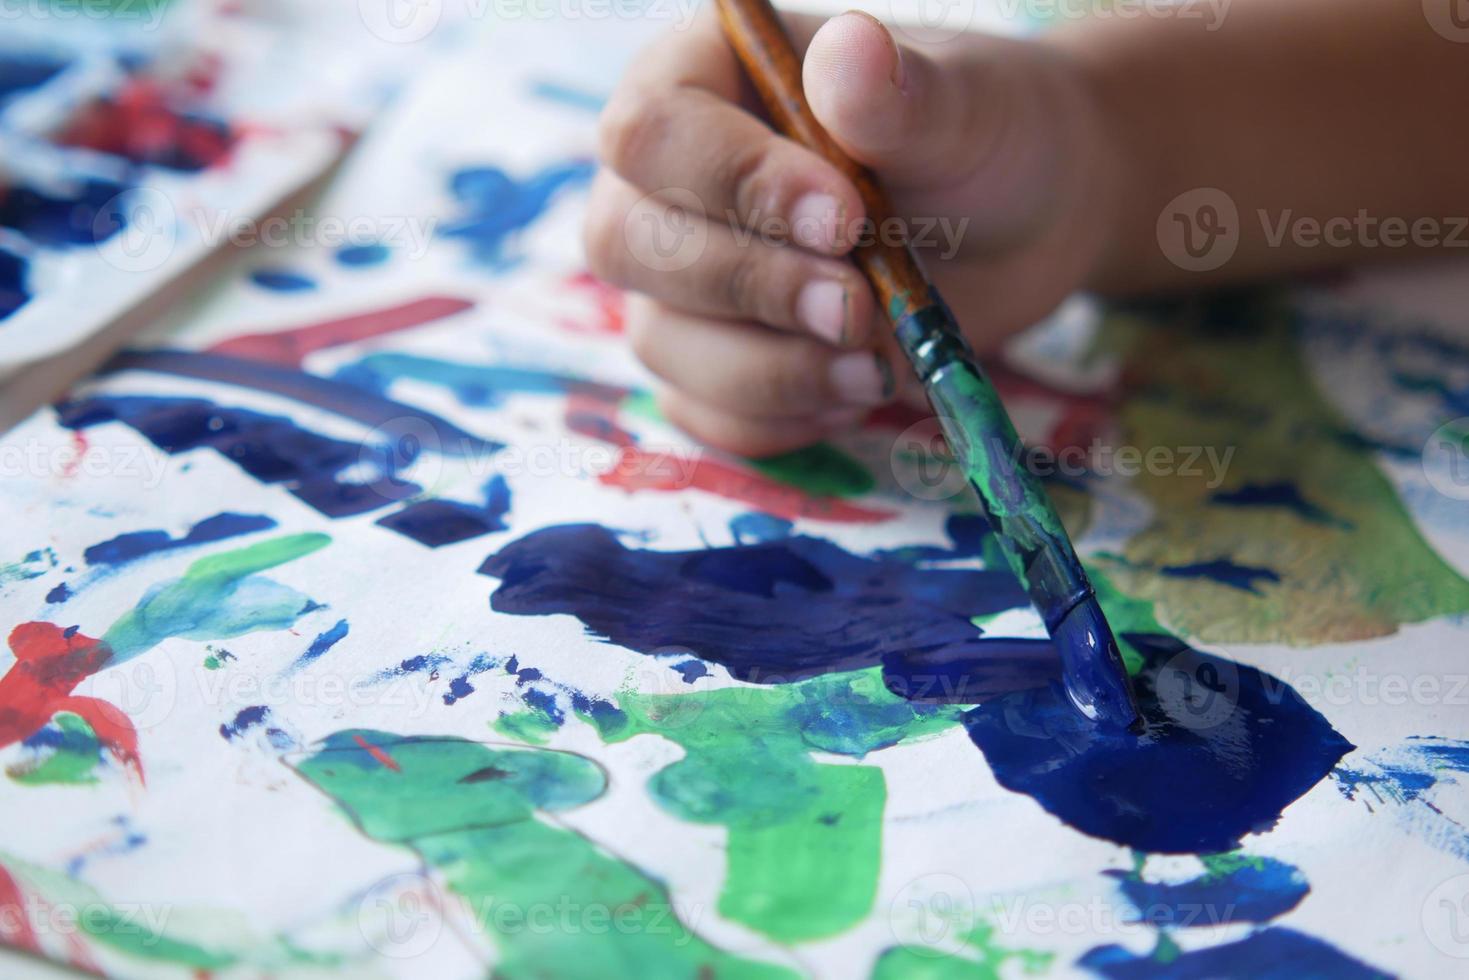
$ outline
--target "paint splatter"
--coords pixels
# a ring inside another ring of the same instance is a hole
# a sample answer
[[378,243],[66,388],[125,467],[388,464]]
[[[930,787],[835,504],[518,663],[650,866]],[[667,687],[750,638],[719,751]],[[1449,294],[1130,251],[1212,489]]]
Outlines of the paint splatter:
[[1261,590],[1257,586],[1257,582],[1279,583],[1282,579],[1277,572],[1267,567],[1256,567],[1240,565],[1226,559],[1217,559],[1210,561],[1185,565],[1165,566],[1158,570],[1159,574],[1169,577],[1191,579],[1207,579],[1232,588],[1259,594]]
[[1381,978],[1388,975],[1341,952],[1327,942],[1287,928],[1273,927],[1253,933],[1237,941],[1196,950],[1180,951],[1171,944],[1159,944],[1166,955],[1136,955],[1117,945],[1098,947],[1084,955],[1077,965],[1111,980],[1208,980],[1219,977],[1244,976],[1266,980],[1295,980],[1302,977]]
[[1271,858],[1232,853],[1201,855],[1204,873],[1181,882],[1151,882],[1144,879],[1141,866],[1131,871],[1108,870],[1103,873],[1114,879],[1134,910],[1128,921],[1143,922],[1162,928],[1210,927],[1237,922],[1265,923],[1295,908],[1311,890],[1300,869]]
[[375,267],[386,263],[391,256],[391,250],[385,245],[378,243],[344,246],[335,253],[337,263],[348,268],[366,268]]
[[1469,773],[1469,742],[1416,736],[1395,747],[1378,751],[1367,758],[1339,768],[1332,773],[1340,791],[1348,800],[1360,800],[1371,811],[1392,814],[1407,831],[1435,848],[1464,860],[1469,860],[1469,831],[1434,799],[1439,785],[1461,782],[1459,778]]
[[497,168],[488,166],[461,169],[450,176],[449,189],[459,207],[459,214],[439,228],[439,235],[467,243],[473,263],[494,272],[507,271],[519,263],[521,257],[513,246],[517,235],[538,220],[562,191],[587,184],[596,169],[591,161],[577,160],[551,165],[523,179],[518,179]]
[[269,708],[263,705],[257,705],[244,708],[237,712],[232,721],[219,726],[219,734],[228,741],[232,741],[242,736],[250,729],[264,724],[270,713]]
[[300,775],[334,800],[369,838],[411,849],[456,893],[475,907],[602,909],[612,918],[612,928],[557,928],[551,941],[534,929],[498,929],[489,935],[498,947],[495,975],[510,978],[582,974],[590,963],[615,963],[630,976],[712,976],[766,980],[791,977],[787,970],[719,950],[683,924],[662,883],[560,823],[539,817],[580,807],[604,794],[607,778],[595,763],[574,754],[538,749],[491,746],[455,738],[408,737],[373,731],[350,731],[333,734],[318,750],[294,764]]
[[208,353],[258,360],[289,367],[300,367],[305,357],[314,352],[359,342],[422,326],[474,308],[474,301],[455,297],[429,296],[411,302],[293,328],[237,335],[208,348]]
[[252,271],[249,278],[253,284],[267,291],[279,293],[296,293],[314,291],[317,287],[316,281],[307,275],[287,269],[277,268],[263,268]]
[[133,78],[112,95],[97,100],[82,108],[53,138],[58,145],[87,148],[127,159],[131,162],[194,174],[226,161],[238,137],[228,123],[200,113],[179,111],[175,106],[179,94],[150,79]]
[[128,533],[88,547],[83,554],[88,565],[120,566],[144,557],[228,539],[276,527],[276,520],[264,515],[250,515],[224,512],[202,520],[190,527],[187,532],[176,538],[165,530],[148,530]]
[[505,519],[511,507],[511,490],[502,475],[495,475],[483,488],[484,503],[479,505],[443,498],[415,501],[399,511],[379,519],[377,524],[395,531],[429,548],[437,548],[474,539],[509,528]]
[[72,592],[67,583],[62,582],[51,589],[46,595],[45,600],[47,604],[60,604],[65,602],[72,597]]
[[289,666],[288,671],[300,670],[313,664],[349,634],[350,628],[348,620],[342,619],[329,629],[316,636],[307,649]]
[[76,177],[48,188],[0,185],[0,227],[13,229],[37,244],[55,248],[99,244],[109,239],[126,225],[126,213],[119,199],[127,187],[123,184],[106,179]]

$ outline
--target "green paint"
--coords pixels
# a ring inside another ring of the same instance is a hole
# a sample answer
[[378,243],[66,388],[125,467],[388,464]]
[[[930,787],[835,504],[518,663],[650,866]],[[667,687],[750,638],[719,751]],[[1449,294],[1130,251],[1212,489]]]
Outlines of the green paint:
[[[1217,459],[1233,448],[1219,485],[1213,468],[1200,462],[1195,472],[1142,470],[1131,482],[1152,506],[1153,523],[1126,543],[1124,562],[1108,568],[1120,586],[1136,597],[1154,600],[1171,629],[1207,642],[1314,644],[1360,640],[1393,633],[1401,625],[1469,611],[1469,583],[1432,551],[1368,449],[1347,437],[1351,425],[1321,396],[1304,361],[1284,307],[1272,301],[1243,307],[1234,324],[1155,323],[1115,316],[1104,330],[1104,341],[1125,350],[1128,388],[1122,403],[1123,444],[1141,447],[1213,447]],[[1309,520],[1289,508],[1224,506],[1211,501],[1216,492],[1290,481],[1303,499],[1333,516],[1331,521]],[[1156,568],[1221,560],[1272,569],[1282,579],[1254,593],[1206,579],[1162,576]]]
[[123,662],[172,637],[201,640],[224,639],[259,630],[290,628],[310,603],[301,593],[255,574],[318,551],[331,541],[327,535],[315,533],[276,538],[194,561],[182,578],[158,584],[149,589],[137,606],[117,620],[103,636],[114,652],[112,664]]
[[964,938],[965,942],[961,949],[949,955],[938,949],[923,947],[893,947],[884,951],[876,961],[870,980],[999,980],[1002,974],[1013,975],[1013,970],[1007,963],[1026,974],[1038,974],[1046,971],[1053,959],[1053,954],[1034,950],[1005,948],[995,942],[993,926],[980,921]]
[[855,458],[839,449],[826,443],[819,443],[804,449],[767,458],[750,460],[751,465],[766,475],[814,496],[853,497],[870,492],[875,486],[875,480],[867,468]]
[[61,743],[54,748],[42,750],[43,754],[37,761],[9,768],[6,773],[12,780],[23,785],[64,784],[79,785],[98,782],[94,771],[100,761],[100,744],[91,726],[80,716],[70,712],[58,712],[50,722],[61,731]]
[[47,548],[30,552],[19,561],[0,566],[0,586],[35,579],[57,567],[58,561],[53,549]]
[[619,406],[619,413],[642,419],[649,422],[662,423],[667,422],[657,405],[656,397],[650,392],[642,390],[634,390],[624,397]]
[[[596,764],[578,755],[541,749],[499,748],[456,738],[403,737],[375,731],[349,731],[333,734],[320,750],[296,764],[300,774],[335,800],[370,838],[412,848],[468,905],[500,949],[493,973],[496,978],[596,976],[610,974],[650,978],[707,977],[773,979],[793,976],[780,967],[733,955],[710,945],[681,922],[663,884],[547,816],[588,803],[605,792],[605,775]],[[359,738],[391,759],[391,767],[362,747]]]
[[549,715],[538,709],[529,708],[524,710],[502,714],[492,726],[494,730],[508,737],[534,745],[544,745],[559,728],[557,724]]
[[648,787],[660,806],[682,819],[728,827],[728,873],[719,901],[719,913],[785,943],[836,935],[870,913],[880,868],[885,782],[876,767],[819,763],[810,756],[813,750],[859,759],[880,748],[940,731],[956,723],[958,710],[908,703],[885,690],[878,668],[768,687],[741,687],[667,695],[626,692],[619,699],[622,716],[612,720],[587,718],[600,726],[605,741],[616,742],[644,734],[657,734],[683,747],[686,756],[655,774]]
[[211,654],[204,659],[203,666],[210,671],[221,669],[223,665],[216,656]]

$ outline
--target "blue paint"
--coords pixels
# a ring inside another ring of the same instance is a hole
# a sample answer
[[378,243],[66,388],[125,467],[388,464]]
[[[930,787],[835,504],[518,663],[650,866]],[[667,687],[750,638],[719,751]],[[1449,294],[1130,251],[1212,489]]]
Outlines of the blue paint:
[[473,693],[476,689],[470,682],[470,677],[487,671],[496,667],[504,665],[508,668],[515,663],[514,657],[510,659],[509,665],[504,664],[499,660],[483,653],[474,658],[462,674],[458,677],[451,679],[448,691],[443,694],[442,698],[445,705],[453,706],[459,700]]
[[57,585],[47,592],[45,600],[48,604],[58,604],[63,603],[72,597],[72,591],[67,583],[63,582]]
[[620,402],[629,390],[625,388],[560,376],[539,370],[495,365],[479,365],[433,359],[410,354],[385,352],[368,355],[339,369],[334,376],[335,381],[380,395],[385,395],[395,381],[410,380],[439,385],[449,391],[461,404],[472,407],[493,407],[502,404],[504,397],[511,394],[531,394],[561,396],[572,393],[588,395],[604,401]]
[[749,544],[774,541],[789,537],[793,528],[793,522],[760,512],[748,512],[737,516],[730,520],[729,527],[736,544]]
[[29,302],[31,295],[28,288],[29,263],[20,256],[0,248],[0,322],[7,318]]
[[89,547],[83,552],[87,565],[123,565],[143,557],[228,539],[277,527],[276,520],[264,515],[249,515],[224,512],[205,519],[191,526],[186,533],[175,539],[165,530],[148,530],[128,533]]
[[1469,830],[1434,802],[1434,791],[1440,784],[1460,782],[1456,777],[1469,773],[1469,742],[1437,738],[1413,737],[1397,746],[1379,751],[1349,767],[1343,766],[1332,772],[1338,788],[1347,799],[1362,801],[1370,812],[1382,811],[1396,815],[1406,831],[1434,847],[1459,859],[1469,861]]
[[1157,569],[1161,575],[1176,578],[1205,578],[1233,588],[1258,594],[1260,590],[1256,586],[1256,581],[1277,582],[1281,580],[1278,573],[1267,567],[1239,565],[1224,558],[1211,561],[1179,566],[1167,566]]
[[1249,977],[1253,980],[1299,980],[1303,978],[1377,978],[1389,976],[1343,953],[1324,941],[1287,928],[1274,927],[1255,932],[1238,941],[1158,958],[1148,955],[1134,955],[1118,944],[1094,948],[1082,957],[1078,965],[1110,980],[1215,980],[1222,977]]
[[[1136,708],[1131,679],[1127,673],[1118,644],[1096,597],[1093,593],[1079,602],[1049,629],[1051,638],[1058,653],[1064,689],[1072,704],[1083,716],[1099,724],[1126,731],[1135,731],[1141,725],[1141,717]],[[1013,650],[1013,640],[1004,648]]]
[[558,81],[548,80],[537,80],[530,85],[531,94],[536,97],[590,113],[599,113],[606,103],[606,96],[574,87]]
[[[66,428],[81,429],[116,420],[130,426],[167,454],[178,455],[198,449],[212,449],[262,483],[284,485],[294,496],[328,517],[339,518],[374,510],[420,492],[420,487],[396,476],[398,467],[412,461],[396,459],[394,450],[327,437],[301,427],[288,418],[262,414],[249,409],[226,407],[203,399],[99,394],[57,406],[58,422]],[[382,477],[366,484],[340,475],[362,463],[375,463]]]
[[1235,490],[1214,492],[1210,502],[1225,506],[1259,508],[1280,508],[1290,511],[1308,522],[1350,529],[1351,524],[1336,517],[1317,505],[1305,499],[1296,485],[1288,481],[1267,484],[1247,484]]
[[32,51],[6,51],[0,58],[0,103],[12,96],[38,87],[49,81],[68,66],[65,61]]
[[312,291],[318,287],[315,280],[303,274],[288,269],[264,268],[253,271],[250,276],[250,281],[260,288],[273,292],[284,293],[295,293]]
[[448,499],[433,499],[414,502],[399,511],[379,519],[376,523],[408,537],[429,548],[437,548],[477,538],[493,532],[507,530],[505,519],[511,504],[511,493],[503,476],[496,475],[484,487],[485,504],[476,505]]
[[269,708],[263,705],[257,705],[244,708],[237,713],[232,721],[219,726],[219,734],[228,741],[232,741],[236,738],[241,736],[251,729],[264,723],[270,713]]
[[427,674],[430,680],[437,679],[440,667],[453,662],[450,658],[441,654],[421,654],[403,660],[396,666],[379,670],[372,680],[376,682],[384,682],[414,674]]
[[858,557],[822,539],[798,536],[775,542],[684,552],[627,549],[612,531],[597,525],[569,525],[542,529],[513,542],[484,562],[479,571],[502,581],[490,599],[493,610],[516,615],[572,614],[598,637],[652,656],[678,646],[707,661],[722,664],[738,679],[756,683],[776,683],[877,665],[886,653],[902,650],[938,657],[966,655],[978,660],[989,647],[969,618],[1025,605],[1027,598],[1008,570],[926,569],[883,557]]
[[1144,656],[1144,666],[1133,682],[1144,724],[1140,735],[1111,731],[1092,724],[1073,710],[1058,686],[1006,695],[969,710],[963,718],[971,739],[983,752],[998,782],[1010,790],[1032,796],[1045,810],[1082,832],[1148,852],[1218,853],[1234,849],[1245,835],[1270,829],[1286,807],[1322,779],[1352,746],[1284,681],[1191,648],[1166,635],[1128,634],[1123,638]]
[[385,245],[376,243],[352,246],[345,246],[336,252],[335,257],[338,264],[350,268],[366,268],[378,266],[387,262],[391,255],[391,250]]
[[76,178],[62,183],[56,191],[23,186],[0,189],[0,227],[13,229],[35,243],[48,247],[59,248],[98,244],[110,238],[126,225],[126,213],[119,198],[127,188],[124,184],[99,178]]
[[486,166],[459,170],[450,177],[450,191],[460,207],[460,215],[439,229],[442,236],[468,243],[473,263],[497,273],[514,267],[520,260],[511,247],[514,237],[534,223],[562,190],[587,184],[596,169],[591,161],[577,160],[551,165],[522,180],[514,178],[498,168]]
[[672,669],[678,672],[684,682],[691,685],[697,680],[710,675],[706,664],[699,660],[691,659],[672,664]]
[[541,713],[559,727],[564,724],[565,716],[558,703],[555,694],[537,689],[531,688],[521,693],[521,700],[528,707]]
[[348,635],[350,628],[348,620],[342,618],[334,626],[316,636],[306,651],[291,664],[289,670],[293,671],[301,669],[310,665],[319,659],[334,646]]
[[1210,870],[1194,878],[1178,883],[1154,883],[1146,881],[1136,872],[1110,870],[1103,873],[1117,880],[1119,888],[1137,913],[1128,920],[1147,923],[1156,927],[1208,927],[1237,922],[1265,923],[1295,908],[1310,891],[1309,885],[1300,870],[1276,859],[1244,857],[1225,871]]

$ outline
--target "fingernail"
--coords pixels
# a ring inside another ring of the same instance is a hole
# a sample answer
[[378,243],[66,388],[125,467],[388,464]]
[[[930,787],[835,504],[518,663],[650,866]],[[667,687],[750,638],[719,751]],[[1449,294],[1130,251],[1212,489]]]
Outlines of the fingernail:
[[834,345],[841,345],[846,333],[847,304],[845,287],[835,281],[812,281],[801,288],[796,301],[796,313],[800,323],[817,336]]
[[851,405],[877,405],[887,401],[891,397],[894,385],[893,373],[883,358],[870,352],[855,352],[835,358],[829,369],[829,379],[833,389],[842,400]]
[[793,241],[802,247],[824,249],[837,248],[838,234],[841,219],[839,202],[833,196],[822,193],[811,193],[799,198],[794,205],[791,216]]

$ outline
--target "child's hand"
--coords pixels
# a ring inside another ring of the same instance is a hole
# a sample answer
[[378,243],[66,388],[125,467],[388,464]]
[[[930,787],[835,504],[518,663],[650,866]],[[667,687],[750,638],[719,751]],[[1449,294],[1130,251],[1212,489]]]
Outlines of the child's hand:
[[[635,292],[628,313],[629,342],[648,367],[668,383],[660,402],[669,418],[705,441],[743,454],[764,455],[796,448],[859,421],[867,411],[915,383],[866,282],[845,254],[884,229],[868,227],[857,191],[833,166],[771,130],[710,9],[692,27],[664,38],[638,58],[603,116],[601,130],[602,170],[594,184],[585,242],[594,274]],[[877,171],[934,279],[979,350],[1040,318],[1091,276],[1103,250],[1112,180],[1119,169],[1078,71],[1064,55],[1046,45],[971,35],[921,49],[897,45],[888,30],[866,14],[848,13],[827,22],[792,16],[786,22],[804,58],[805,93],[818,119],[852,156]]]

